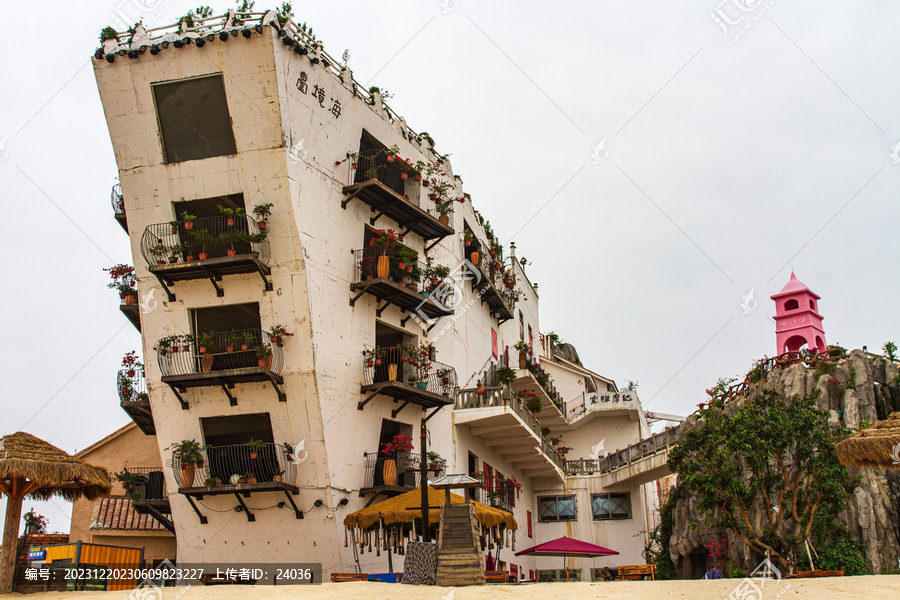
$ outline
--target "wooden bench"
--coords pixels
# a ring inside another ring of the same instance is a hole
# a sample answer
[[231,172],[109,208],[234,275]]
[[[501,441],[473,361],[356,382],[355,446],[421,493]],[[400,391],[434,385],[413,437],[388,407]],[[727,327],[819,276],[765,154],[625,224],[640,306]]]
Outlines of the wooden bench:
[[368,574],[348,573],[331,573],[331,582],[341,582],[364,581],[368,581]]
[[649,576],[650,580],[655,580],[656,569],[656,565],[630,565],[626,566],[618,566],[618,579],[625,580],[644,580]]
[[507,583],[509,578],[509,571],[485,571],[485,579],[486,583]]
[[835,577],[844,576],[844,570],[835,571],[819,570],[813,571],[798,571],[797,576],[801,578]]

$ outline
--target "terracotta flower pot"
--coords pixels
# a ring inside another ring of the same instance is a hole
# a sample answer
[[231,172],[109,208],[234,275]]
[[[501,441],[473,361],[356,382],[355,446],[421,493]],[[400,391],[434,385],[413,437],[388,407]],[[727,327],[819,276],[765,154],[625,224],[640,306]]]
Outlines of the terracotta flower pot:
[[199,258],[200,260],[204,260],[208,258],[208,253],[206,252],[200,252],[199,254]]
[[265,359],[263,358],[258,358],[258,366],[261,367],[265,367]]
[[390,163],[394,162],[395,158],[395,156],[391,154],[388,154],[386,157],[386,162]]
[[185,229],[188,230],[192,230],[193,228],[193,222],[191,221],[185,221],[184,224]]
[[355,169],[359,168],[358,167],[358,163],[357,162],[353,162],[352,164],[352,168]]
[[236,255],[236,251],[233,249],[227,249],[226,252],[227,256],[234,256]]
[[389,276],[390,266],[390,259],[385,255],[383,255],[378,257],[376,269],[377,274],[379,278],[386,278]]
[[388,486],[392,486],[396,484],[397,476],[396,461],[393,459],[386,459],[383,464],[382,472],[384,484]]
[[406,173],[401,173],[400,176],[401,180],[407,180],[408,178],[408,174]]
[[207,348],[206,347],[201,345],[200,347],[199,345],[199,351],[201,354],[205,354],[207,350]]
[[195,472],[195,466],[192,464],[185,464],[181,466],[181,487],[193,487],[193,483]]
[[466,247],[470,247],[472,243],[472,240],[465,240],[464,244],[465,244]]
[[282,480],[282,476],[280,475],[274,475],[273,478],[273,482],[281,482]]
[[406,269],[407,273],[412,273],[413,271],[413,265],[406,265]]
[[234,220],[232,217],[228,217],[227,220],[227,226],[231,227],[232,226],[234,225]]
[[423,180],[422,185],[424,187],[429,187],[429,181],[427,180]]
[[210,372],[214,359],[213,354],[204,354],[201,359],[201,367],[203,372]]
[[404,270],[406,269],[406,265],[405,262],[401,261],[398,261],[397,265],[399,270],[403,271]]
[[374,362],[370,360],[366,362],[366,366],[370,368],[373,367],[374,363]]
[[250,454],[250,458],[252,459],[256,459],[257,457],[257,452],[253,451],[251,451]]
[[417,291],[418,287],[417,283],[413,282],[409,282],[408,284],[407,282],[407,288],[414,291]]
[[194,256],[192,255],[187,255],[186,257],[186,261],[189,262],[194,261]]
[[234,351],[234,347],[232,346],[226,346],[227,353],[228,352],[232,352]]
[[478,265],[480,262],[480,253],[476,251],[473,251],[470,255],[470,259],[473,264]]
[[136,372],[132,369],[133,370],[128,370],[126,373],[126,375],[130,378],[134,377]]
[[382,359],[378,358],[376,359],[375,360],[375,365],[377,366],[381,366],[382,362]]
[[422,177],[420,173],[419,175],[418,173],[414,175],[414,180],[417,181],[421,181]]
[[447,225],[449,222],[449,215],[446,213],[441,213],[438,219],[442,224]]

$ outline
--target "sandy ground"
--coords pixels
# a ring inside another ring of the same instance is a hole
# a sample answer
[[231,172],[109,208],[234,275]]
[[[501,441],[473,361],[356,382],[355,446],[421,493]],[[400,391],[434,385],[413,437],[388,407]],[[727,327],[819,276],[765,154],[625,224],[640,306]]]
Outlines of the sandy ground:
[[[698,600],[727,600],[741,580],[691,581],[560,583],[479,586],[454,588],[375,583],[329,583],[313,586],[220,586],[180,588],[163,588],[161,597],[158,593],[136,594],[131,600],[245,600],[250,597],[265,600],[294,600],[298,599],[329,600],[462,600],[476,599],[543,600],[562,598],[566,600],[599,599],[656,600],[671,598]],[[900,575],[871,576],[792,580],[766,583],[761,595],[732,596],[741,600],[768,600],[785,599],[820,600],[861,599],[865,600],[896,599],[900,596]],[[118,600],[127,599],[132,592],[76,592],[68,593],[15,594],[2,596],[6,598],[20,597],[30,600]]]

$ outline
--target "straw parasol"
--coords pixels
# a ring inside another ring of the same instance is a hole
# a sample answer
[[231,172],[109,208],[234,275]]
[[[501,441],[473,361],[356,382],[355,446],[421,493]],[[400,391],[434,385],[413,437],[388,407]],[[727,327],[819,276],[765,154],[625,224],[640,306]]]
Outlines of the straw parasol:
[[70,501],[82,497],[92,500],[109,495],[111,481],[106,469],[87,464],[50,444],[28,433],[19,432],[0,438],[0,493],[8,495],[3,539],[3,552],[0,558],[0,594],[9,593],[12,589],[19,525],[23,500],[26,495],[34,499],[45,500],[58,496]]
[[875,423],[870,427],[860,431],[836,445],[835,449],[840,462],[846,466],[900,469],[900,412],[894,412],[886,419]]

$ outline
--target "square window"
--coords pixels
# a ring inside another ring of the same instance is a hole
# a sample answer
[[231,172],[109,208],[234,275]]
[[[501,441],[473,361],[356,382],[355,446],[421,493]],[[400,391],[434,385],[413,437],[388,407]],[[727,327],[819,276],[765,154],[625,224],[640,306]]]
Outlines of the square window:
[[539,522],[550,522],[573,521],[577,520],[577,511],[575,497],[574,495],[562,495],[558,496],[538,497]]
[[228,107],[222,73],[170,82],[152,84],[153,92],[164,151],[165,163],[174,163],[217,156],[237,154],[231,119]]
[[623,520],[632,518],[631,513],[630,494],[626,493],[618,494],[592,494],[591,499],[592,506],[593,520]]

